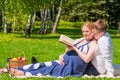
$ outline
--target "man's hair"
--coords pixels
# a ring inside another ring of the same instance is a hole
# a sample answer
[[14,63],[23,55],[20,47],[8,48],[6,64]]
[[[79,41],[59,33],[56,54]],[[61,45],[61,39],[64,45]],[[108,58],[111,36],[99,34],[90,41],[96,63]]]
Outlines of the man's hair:
[[94,23],[95,26],[93,27],[101,32],[106,32],[107,28],[107,26],[104,21],[105,20],[99,19],[95,22]]

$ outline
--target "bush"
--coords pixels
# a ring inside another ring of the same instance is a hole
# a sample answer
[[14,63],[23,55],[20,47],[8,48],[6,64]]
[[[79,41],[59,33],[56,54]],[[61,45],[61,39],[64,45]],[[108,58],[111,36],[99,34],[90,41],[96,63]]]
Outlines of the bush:
[[84,23],[82,22],[67,22],[63,20],[60,20],[59,26],[64,27],[82,27],[80,26]]

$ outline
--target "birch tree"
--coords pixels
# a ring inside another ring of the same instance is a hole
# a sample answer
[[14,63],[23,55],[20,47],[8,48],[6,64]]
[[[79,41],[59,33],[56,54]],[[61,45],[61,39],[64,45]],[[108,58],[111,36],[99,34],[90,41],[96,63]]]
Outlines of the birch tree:
[[7,24],[6,20],[5,16],[6,18],[6,13],[5,6],[7,2],[7,0],[3,1],[2,2],[2,20],[4,29],[4,33],[7,33]]
[[42,34],[46,33],[47,29],[47,25],[46,22],[47,24],[48,11],[47,9],[43,9],[39,12],[41,12],[41,24],[40,33]]
[[58,26],[61,14],[62,10],[62,4],[63,0],[61,0],[60,3],[59,10],[58,8],[58,13],[56,17],[56,18],[52,31],[52,33],[56,33],[57,26]]
[[[41,3],[43,4],[39,4],[41,5],[40,10],[41,23],[39,31],[40,34],[43,34],[47,32],[47,29],[49,25],[48,24],[50,21],[51,23],[51,15],[48,13],[50,13],[49,10],[50,12],[51,2],[54,0],[45,0]],[[49,4],[49,5],[48,6],[48,4]]]
[[31,14],[33,13],[29,14],[27,23],[26,28],[26,29],[25,33],[27,38],[31,37],[30,36],[32,24],[33,23],[32,20],[33,14]]
[[39,5],[41,4],[38,4],[42,1],[39,0],[35,0],[31,1],[24,1],[24,3],[26,7],[28,15],[28,19],[26,24],[25,35],[28,39],[30,36],[30,34],[34,27],[34,25],[36,14],[37,9],[39,9]]

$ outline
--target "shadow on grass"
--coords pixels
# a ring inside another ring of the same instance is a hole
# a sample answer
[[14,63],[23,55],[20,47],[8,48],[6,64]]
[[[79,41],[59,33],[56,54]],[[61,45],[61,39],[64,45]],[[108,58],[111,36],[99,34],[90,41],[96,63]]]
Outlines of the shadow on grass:
[[113,29],[109,30],[111,29],[106,30],[112,35],[114,35],[118,34],[118,31]]
[[82,35],[82,33],[80,29],[76,28],[72,29],[68,29],[64,28],[65,29],[61,28],[63,29],[58,29],[58,31],[57,32],[61,34],[72,35]]
[[[30,38],[27,39],[59,39],[60,35],[60,34],[64,34],[74,39],[76,39],[82,37],[82,33],[80,29],[81,28],[59,28],[57,29],[57,33],[55,34],[51,34],[48,28],[48,32],[45,34],[39,34],[38,32],[39,28],[38,28],[34,30],[31,34]],[[110,33],[111,37],[111,38],[115,39],[119,39],[120,37],[120,35],[117,35],[117,30],[110,30],[109,28],[108,32]],[[18,38],[26,38],[25,35],[24,33],[24,35],[16,36]]]
[[[33,33],[31,34],[30,38],[27,39],[59,39],[60,35],[60,34],[64,34],[74,39],[81,37],[82,33],[79,27],[79,30],[78,28],[70,29],[72,28],[59,28],[58,27],[57,32],[56,34],[52,34],[48,31],[46,34],[39,34],[38,31],[31,32]],[[26,38],[24,33],[24,35],[19,34],[21,35],[19,36],[15,36],[18,38]],[[37,29],[36,28],[36,30],[37,30]]]
[[120,39],[120,35],[111,35],[111,38],[114,39]]

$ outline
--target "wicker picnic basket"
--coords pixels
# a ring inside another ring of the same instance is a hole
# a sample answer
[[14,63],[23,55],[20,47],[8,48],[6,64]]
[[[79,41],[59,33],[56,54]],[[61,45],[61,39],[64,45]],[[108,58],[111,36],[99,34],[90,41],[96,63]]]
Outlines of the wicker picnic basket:
[[[27,61],[26,56],[24,51],[20,50],[17,50],[13,51],[10,58],[12,59],[9,59],[9,67],[14,68],[18,68],[19,66],[23,66],[27,64]],[[22,60],[16,60],[18,59],[14,60],[13,59],[16,54],[18,55],[19,54],[20,55],[21,53],[23,57],[24,56],[23,58],[22,56]],[[14,56],[13,57],[13,55],[14,55]]]

